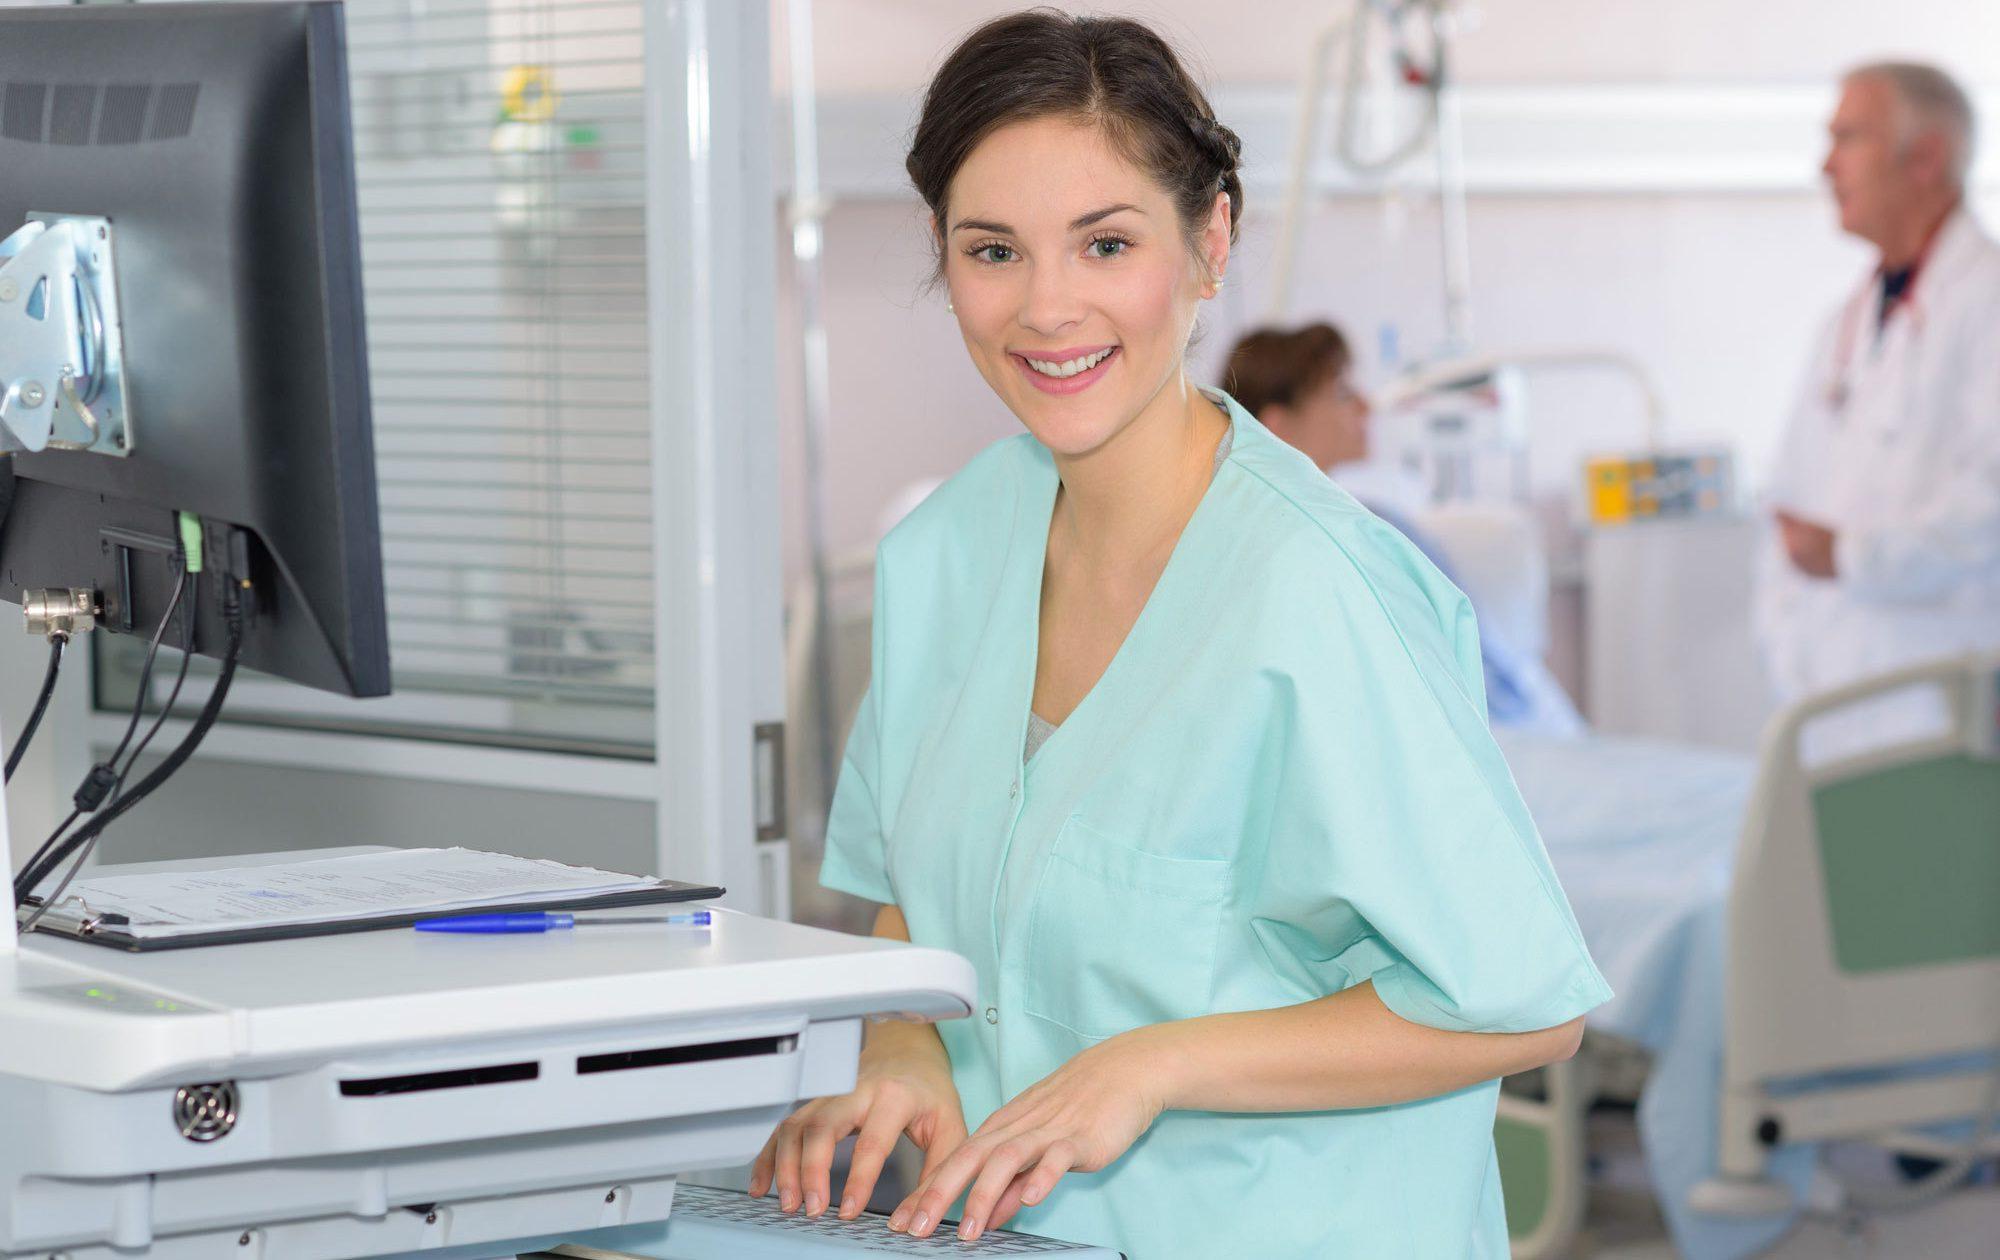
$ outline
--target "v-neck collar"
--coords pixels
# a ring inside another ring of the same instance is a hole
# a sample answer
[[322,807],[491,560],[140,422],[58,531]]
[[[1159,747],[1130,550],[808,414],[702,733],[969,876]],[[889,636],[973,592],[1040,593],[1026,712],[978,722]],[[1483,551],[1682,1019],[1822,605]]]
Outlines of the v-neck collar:
[[[1134,645],[1161,616],[1157,608],[1169,598],[1178,572],[1189,566],[1185,556],[1198,541],[1228,459],[1216,467],[1206,488],[1175,542],[1166,563],[1132,625],[1100,675],[1061,723],[1054,725],[1032,759],[1024,754],[1028,727],[1033,718],[1033,696],[1041,649],[1040,616],[1049,537],[1060,480],[1051,452],[1037,444],[1033,500],[1021,518],[1029,557],[1026,606],[1029,649],[1025,684],[1019,707],[1023,719],[1013,746],[1023,782],[1036,766],[1047,762],[1049,748],[1070,742],[1068,734],[1081,718],[1088,719],[1107,704],[1100,696],[1115,689],[1122,663],[1135,653]],[[1236,403],[1222,392],[1203,389],[1202,393],[1222,411],[1229,425],[1228,440],[1232,456],[1241,449],[1243,434]]]

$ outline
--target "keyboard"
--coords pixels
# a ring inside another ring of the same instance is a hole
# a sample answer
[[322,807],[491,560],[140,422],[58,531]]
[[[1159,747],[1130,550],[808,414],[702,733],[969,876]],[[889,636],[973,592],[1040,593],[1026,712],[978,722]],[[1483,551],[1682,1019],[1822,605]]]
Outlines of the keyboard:
[[957,1239],[954,1223],[940,1225],[931,1237],[922,1239],[889,1231],[883,1214],[865,1213],[852,1220],[839,1220],[831,1210],[817,1218],[780,1212],[775,1196],[758,1199],[736,1192],[683,1184],[677,1185],[660,1260],[829,1260],[885,1256],[1058,1257],[1067,1260],[1122,1260],[1118,1253],[1106,1248],[1073,1244],[1028,1234],[989,1230],[973,1243]]

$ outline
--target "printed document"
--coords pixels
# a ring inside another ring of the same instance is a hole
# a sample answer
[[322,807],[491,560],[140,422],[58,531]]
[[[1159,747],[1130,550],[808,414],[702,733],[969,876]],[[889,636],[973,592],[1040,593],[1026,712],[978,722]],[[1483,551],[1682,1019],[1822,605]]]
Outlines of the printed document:
[[77,879],[71,886],[57,912],[124,916],[134,937],[157,938],[213,931],[328,923],[433,913],[442,914],[523,903],[588,901],[591,897],[654,887],[656,880],[554,862],[454,847],[384,851],[274,865]]

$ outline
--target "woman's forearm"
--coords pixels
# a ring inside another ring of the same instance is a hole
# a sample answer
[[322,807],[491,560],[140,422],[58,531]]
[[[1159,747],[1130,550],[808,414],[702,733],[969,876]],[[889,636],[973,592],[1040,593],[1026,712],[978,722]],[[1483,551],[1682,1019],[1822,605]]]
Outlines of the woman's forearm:
[[1171,1109],[1235,1112],[1283,1112],[1363,1108],[1415,1101],[1568,1058],[1574,1053],[1583,1031],[1581,1018],[1553,1028],[1520,1034],[1451,1032],[1417,1024],[1399,1017],[1385,1005],[1368,982],[1342,992],[1296,1006],[1262,1011],[1211,1015],[1140,1028],[1123,1035],[1157,1070],[1162,1104]]
[[[864,1066],[873,1061],[892,1059],[921,1062],[939,1069],[949,1078],[949,1057],[934,1023],[892,1020],[870,1022],[866,1027],[862,1057]],[[910,938],[906,921],[895,905],[885,905],[878,913],[872,932],[877,937],[908,942]]]

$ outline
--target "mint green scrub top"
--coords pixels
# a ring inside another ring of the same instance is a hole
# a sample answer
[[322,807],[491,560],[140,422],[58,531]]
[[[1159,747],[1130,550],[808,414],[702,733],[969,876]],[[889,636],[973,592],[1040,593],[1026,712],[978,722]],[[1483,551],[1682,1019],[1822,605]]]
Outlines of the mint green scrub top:
[[[1478,634],[1468,601],[1408,542],[1224,396],[1235,438],[1138,619],[1098,683],[1027,764],[1022,759],[1035,675],[1042,571],[1058,477],[1049,451],[1025,434],[988,448],[893,531],[878,551],[872,681],[849,740],[829,820],[824,884],[901,908],[914,942],[966,955],[979,975],[976,1014],[939,1025],[970,1126],[1095,1042],[1143,1024],[1305,1003],[1367,980],[1402,1018],[1448,1030],[1523,1032],[1563,1024],[1609,998],[1486,722]],[[1492,1134],[1498,1085],[1493,1081],[1415,1103],[1360,1110],[1260,1115],[1169,1111],[1107,1170],[1071,1174],[1013,1227],[1118,1249],[1132,1260],[1219,1257],[1506,1257],[1508,1242]]]

